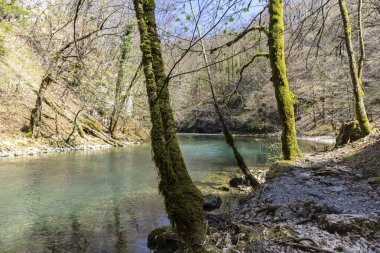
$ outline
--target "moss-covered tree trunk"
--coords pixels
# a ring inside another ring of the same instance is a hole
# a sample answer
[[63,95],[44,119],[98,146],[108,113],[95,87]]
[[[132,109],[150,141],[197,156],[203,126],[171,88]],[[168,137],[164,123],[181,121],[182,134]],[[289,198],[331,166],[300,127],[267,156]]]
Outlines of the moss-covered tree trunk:
[[175,123],[169,98],[170,98],[169,90],[165,82],[165,70],[161,52],[161,47],[156,28],[155,15],[155,2],[152,0],[134,0],[134,4],[140,33],[141,45],[141,49],[143,53],[143,64],[150,110],[152,127],[151,133],[152,145],[154,156],[154,160],[160,174],[160,179],[159,188],[165,199],[166,210],[181,243],[180,244],[184,251],[193,252],[204,252],[203,244],[205,237],[205,226],[203,214],[203,199],[200,192],[193,183],[188,173],[180,150],[176,133]]
[[123,86],[124,77],[127,57],[131,47],[131,38],[130,36],[131,32],[131,28],[128,26],[126,26],[122,37],[121,54],[120,53],[118,68],[119,68],[116,82],[115,91],[115,96],[113,109],[111,115],[109,129],[108,129],[112,137],[114,137],[114,132],[116,128],[117,124],[118,114],[120,113],[121,105],[121,101],[122,99],[121,94]]
[[185,168],[185,164],[179,146],[178,139],[176,133],[176,127],[174,118],[172,110],[170,103],[170,94],[168,84],[164,82],[166,82],[166,78],[165,67],[162,56],[161,47],[161,43],[159,39],[156,26],[155,15],[155,0],[144,0],[144,11],[148,28],[148,32],[151,43],[152,54],[153,58],[153,70],[155,75],[155,79],[157,87],[159,98],[157,102],[160,106],[163,125],[165,132],[165,137],[168,141],[167,145],[168,149],[171,154],[174,163],[174,167]]
[[42,111],[42,107],[44,100],[45,94],[47,89],[50,85],[52,81],[51,75],[50,74],[46,74],[42,80],[40,86],[37,96],[35,107],[32,109],[29,126],[29,133],[32,138],[36,138],[38,136],[40,129]]
[[281,139],[282,143],[282,151],[283,159],[288,160],[293,160],[301,155],[297,142],[296,133],[293,95],[289,88],[287,77],[284,53],[284,34],[283,11],[283,0],[269,0],[269,13],[270,15],[268,41],[270,65],[272,70],[272,81],[274,85],[276,99],[282,127],[282,135]]
[[[178,235],[192,251],[202,250],[201,244],[203,243],[205,234],[205,228],[203,216],[203,199],[201,193],[193,183],[187,171],[186,166],[180,148],[176,132],[176,126],[170,102],[170,96],[169,87],[166,78],[165,67],[162,55],[161,47],[161,43],[158,36],[155,18],[155,0],[146,0],[144,3],[144,11],[148,28],[148,33],[150,38],[153,60],[154,71],[158,94],[158,101],[160,108],[165,138],[170,157],[175,175],[178,180],[176,188],[179,199],[175,200],[179,203],[169,214],[169,217],[172,216],[172,220],[178,220],[175,225]],[[190,208],[187,210],[183,209]]]
[[[359,72],[352,43],[351,31],[351,26],[348,11],[346,5],[345,0],[339,0],[340,10],[343,22],[344,31],[344,35],[347,52],[349,63],[350,73],[353,87],[353,91],[355,102],[355,110],[356,120],[358,121],[360,129],[364,136],[370,134],[373,129],[369,122],[367,115],[363,98],[364,94],[362,87],[362,82],[360,76],[362,71],[360,66],[360,74]],[[360,23],[359,25],[360,29],[362,29]],[[364,45],[361,45],[362,50]]]
[[139,74],[142,69],[142,65],[141,62],[133,77],[129,85],[121,99],[120,104],[119,112],[117,113],[116,114],[114,119],[115,129],[116,127],[116,126],[119,121],[121,114],[121,113],[124,109],[127,103],[128,99],[133,98],[132,94],[131,93],[132,89],[136,83],[139,77]]

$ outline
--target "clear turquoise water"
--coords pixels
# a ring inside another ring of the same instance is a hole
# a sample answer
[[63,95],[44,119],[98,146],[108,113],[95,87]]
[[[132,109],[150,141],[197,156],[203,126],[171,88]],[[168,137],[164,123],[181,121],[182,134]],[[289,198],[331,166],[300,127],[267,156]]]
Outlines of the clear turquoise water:
[[[0,252],[145,252],[149,252],[146,246],[146,235],[156,227],[168,224],[161,197],[157,194],[157,174],[152,162],[152,154],[149,144],[122,148],[98,151],[82,152],[1,160],[0,165]],[[235,165],[231,151],[220,136],[180,136],[181,146],[190,173],[196,183],[201,183],[203,178]],[[254,137],[238,137],[237,145],[249,166],[259,166],[266,163],[269,145],[277,141],[272,139],[258,139]],[[302,149],[308,151],[323,149],[324,145],[308,142],[301,142]]]

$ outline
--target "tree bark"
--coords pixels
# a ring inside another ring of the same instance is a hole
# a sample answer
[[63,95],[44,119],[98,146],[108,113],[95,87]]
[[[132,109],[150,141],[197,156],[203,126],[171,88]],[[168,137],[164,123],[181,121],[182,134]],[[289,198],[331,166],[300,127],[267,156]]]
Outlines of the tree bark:
[[[140,63],[138,68],[135,73],[130,83],[125,92],[125,93],[121,99],[120,104],[119,112],[117,113],[116,114],[113,120],[114,127],[116,128],[117,125],[119,121],[121,114],[123,111],[128,100],[131,96],[131,91],[133,87],[137,81],[139,77],[139,74],[142,68],[142,63]],[[113,131],[115,130],[114,128]]]
[[115,91],[114,105],[113,108],[111,115],[109,129],[108,129],[112,137],[114,138],[114,132],[116,128],[117,124],[117,119],[121,109],[121,94],[123,86],[124,77],[127,57],[128,57],[128,53],[130,52],[130,47],[131,41],[130,39],[131,29],[128,25],[127,27],[126,25],[124,33],[122,37],[122,41],[121,52],[119,60],[119,64],[118,66],[119,68],[116,82]]
[[163,194],[165,201],[165,206],[170,220],[179,238],[181,247],[183,251],[194,252],[204,252],[205,227],[203,209],[203,199],[200,192],[193,183],[188,173],[180,150],[176,133],[175,123],[169,98],[170,98],[168,87],[165,83],[166,78],[164,65],[161,53],[161,47],[156,28],[155,15],[155,4],[154,0],[134,0],[134,5],[140,33],[140,44],[143,55],[143,64],[151,118],[152,127],[151,132],[151,140],[155,163],[160,175],[159,190]]
[[[352,31],[350,22],[347,8],[345,0],[339,0],[340,10],[343,22],[344,31],[344,35],[347,52],[349,63],[350,72],[353,88],[353,92],[355,100],[355,111],[356,119],[363,134],[365,136],[371,133],[373,129],[369,122],[367,115],[363,98],[364,94],[362,87],[362,82],[360,76],[363,68],[359,65],[360,71],[359,74],[358,66],[356,62],[354,50],[352,44],[352,37],[351,35]],[[365,49],[362,44],[361,46],[361,50]],[[362,26],[360,23],[360,30]],[[360,61],[362,65],[362,58]],[[359,20],[361,19],[359,14]],[[362,40],[362,37],[359,39]]]
[[360,53],[360,55],[358,67],[358,78],[360,79],[362,78],[363,70],[365,55],[365,47],[363,30],[362,17],[362,8],[363,2],[362,0],[358,0],[358,19],[359,35]]
[[271,79],[274,85],[276,99],[282,127],[282,135],[281,139],[282,143],[282,151],[283,159],[288,160],[293,160],[302,155],[299,149],[297,141],[296,133],[294,109],[294,94],[290,91],[287,78],[285,58],[284,55],[284,34],[283,11],[283,0],[269,0],[269,13],[270,17],[269,26],[269,34],[268,38],[269,54],[270,63],[272,71],[272,77]]
[[29,133],[32,138],[37,138],[38,135],[40,130],[41,117],[42,113],[42,107],[45,95],[47,89],[50,85],[53,80],[52,79],[50,74],[49,73],[44,76],[44,77],[41,82],[39,90],[37,94],[37,97],[35,106],[32,110],[29,127]]

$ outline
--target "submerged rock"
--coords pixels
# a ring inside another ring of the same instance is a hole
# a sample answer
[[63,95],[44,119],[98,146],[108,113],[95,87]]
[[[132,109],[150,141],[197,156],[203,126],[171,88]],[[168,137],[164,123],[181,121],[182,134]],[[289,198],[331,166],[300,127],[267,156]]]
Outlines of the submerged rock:
[[221,206],[222,201],[220,197],[216,195],[208,194],[210,195],[207,195],[203,196],[204,201],[203,208],[206,211],[211,211],[217,209]]
[[168,226],[164,226],[156,229],[151,232],[148,236],[148,240],[147,247],[155,253],[172,253],[177,252],[179,248],[177,236],[176,235],[172,228]]

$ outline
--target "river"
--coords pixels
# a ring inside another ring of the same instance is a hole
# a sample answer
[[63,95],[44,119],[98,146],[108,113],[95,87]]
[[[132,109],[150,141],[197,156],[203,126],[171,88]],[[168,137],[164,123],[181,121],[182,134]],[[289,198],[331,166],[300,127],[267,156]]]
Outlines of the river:
[[[133,252],[144,253],[149,251],[146,247],[147,234],[154,228],[169,224],[164,211],[163,202],[157,191],[157,173],[153,165],[150,145],[144,144],[106,150],[47,155],[45,156],[2,159],[0,163],[0,252]],[[180,137],[181,147],[190,173],[196,184],[203,184],[205,178],[218,173],[232,171],[235,164],[232,152],[220,136],[185,135]],[[267,161],[269,151],[278,140],[270,138],[237,137],[237,145],[249,166],[263,166]],[[301,149],[306,152],[324,149],[326,145],[308,141],[300,141]]]

